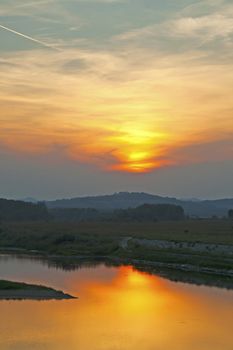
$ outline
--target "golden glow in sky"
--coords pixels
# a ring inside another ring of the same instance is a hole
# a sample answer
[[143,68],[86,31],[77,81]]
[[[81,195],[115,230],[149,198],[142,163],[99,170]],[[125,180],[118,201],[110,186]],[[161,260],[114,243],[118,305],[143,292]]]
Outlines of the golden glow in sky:
[[[1,105],[0,126],[0,148],[19,154],[49,154],[54,152],[80,163],[89,163],[107,171],[118,171],[132,173],[145,173],[160,168],[186,164],[232,160],[233,149],[232,94],[233,79],[232,74],[232,43],[230,39],[233,27],[229,14],[233,10],[226,0],[222,5],[210,6],[208,15],[201,14],[202,9],[201,4],[183,8],[179,14],[168,9],[167,20],[163,21],[157,19],[153,25],[146,25],[146,12],[144,26],[137,28],[136,17],[131,29],[118,33],[109,33],[108,44],[101,46],[105,39],[93,29],[103,23],[96,14],[96,22],[91,24],[93,28],[92,36],[89,40],[85,39],[85,25],[83,30],[71,26],[74,17],[65,17],[64,22],[71,25],[68,40],[59,26],[56,37],[39,37],[32,34],[34,26],[19,29],[17,25],[9,32],[3,28],[11,26],[5,23],[0,33],[3,43],[0,64],[0,101]],[[42,3],[35,6],[26,2],[22,12],[21,6],[15,0],[15,8],[0,5],[0,16],[14,10],[15,16],[38,16],[35,25],[38,31],[43,29],[39,13],[49,13],[49,8],[59,19],[62,14],[61,9],[48,3]],[[62,1],[63,11],[71,15],[71,11],[66,2]],[[119,11],[123,9],[125,5],[118,3]],[[56,26],[48,20],[48,26]],[[75,6],[83,8],[78,2]],[[90,13],[93,9],[88,4]],[[108,4],[109,12],[112,5]],[[160,11],[165,11],[162,5]]]

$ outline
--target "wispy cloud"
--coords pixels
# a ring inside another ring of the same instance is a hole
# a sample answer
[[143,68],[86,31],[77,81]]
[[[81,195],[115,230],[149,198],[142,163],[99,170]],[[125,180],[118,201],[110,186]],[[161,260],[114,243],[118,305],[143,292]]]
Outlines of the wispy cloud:
[[[131,29],[119,36],[111,38],[104,49],[87,38],[83,50],[79,45],[83,38],[75,33],[62,37],[60,43],[61,51],[49,50],[42,50],[40,46],[20,52],[6,52],[2,54],[0,65],[0,98],[1,106],[0,127],[0,145],[19,153],[43,153],[55,148],[61,150],[67,156],[77,161],[93,163],[105,169],[139,172],[176,164],[219,160],[232,157],[231,149],[233,136],[232,113],[233,106],[231,97],[232,85],[231,67],[230,50],[227,46],[224,52],[224,62],[220,50],[213,49],[214,58],[210,59],[210,50],[202,47],[204,43],[213,43],[215,39],[226,40],[231,36],[232,22],[226,8],[216,11],[216,0],[214,10],[206,14],[200,13],[192,16],[187,8],[180,14],[174,13],[162,21],[137,29]],[[48,48],[57,49],[48,35],[48,41],[17,31],[10,26],[0,25],[2,29]],[[56,1],[55,20],[64,15],[64,22],[67,28],[77,28],[78,17],[69,10],[63,12]],[[36,6],[48,11],[49,2],[31,2],[30,11],[26,13],[34,16]],[[177,49],[177,40],[185,40],[182,49]],[[156,38],[155,42],[146,43],[147,37]],[[221,55],[221,62],[218,58],[218,50]],[[157,43],[168,46],[161,48]],[[58,1],[63,6],[68,3]]]
[[16,1],[15,0],[1,4],[0,5],[0,15],[3,16],[11,16],[9,15],[19,16],[25,14],[33,14],[34,12],[47,7],[47,5],[54,4],[54,0],[48,0],[28,1]]
[[[2,109],[0,143],[16,152],[31,153],[47,152],[56,146],[61,148],[68,156],[78,161],[94,163],[103,168],[127,171],[145,171],[164,166],[176,164],[198,162],[198,155],[188,158],[188,150],[198,143],[204,146],[207,142],[214,145],[233,138],[233,127],[231,121],[233,104],[229,99],[232,80],[227,66],[210,65],[201,61],[201,56],[193,61],[193,56],[185,54],[164,56],[160,54],[155,57],[148,50],[128,49],[119,53],[106,51],[67,49],[59,53],[41,50],[4,56],[9,65],[3,68],[0,75],[1,93],[0,97]],[[226,157],[222,151],[215,154],[215,160]],[[70,64],[73,68],[70,75]],[[228,152],[228,159],[232,153]],[[214,81],[218,81],[217,87]]]
[[[224,40],[230,38],[233,34],[233,6],[231,5],[217,7],[217,2],[215,2],[215,6],[213,6],[213,12],[209,13],[205,15],[201,14],[194,16],[191,10],[194,8],[198,8],[203,2],[199,3],[186,8],[179,14],[173,14],[173,18],[167,19],[162,22],[139,28],[132,29],[116,37],[116,39],[126,41],[134,41],[143,42],[144,39],[153,38],[159,41],[166,39],[174,40],[175,39],[182,39],[186,40],[194,39],[198,39],[197,46],[219,39]],[[173,47],[170,40],[168,45]],[[194,42],[192,46],[196,46]],[[186,48],[190,48],[188,44]]]
[[184,17],[173,21],[167,24],[170,29],[170,35],[173,36],[184,37],[188,38],[193,37],[197,37],[205,41],[209,41],[213,40],[218,37],[223,38],[230,36],[233,32],[233,18],[230,13],[225,15],[221,14],[214,14],[206,16],[196,17]]

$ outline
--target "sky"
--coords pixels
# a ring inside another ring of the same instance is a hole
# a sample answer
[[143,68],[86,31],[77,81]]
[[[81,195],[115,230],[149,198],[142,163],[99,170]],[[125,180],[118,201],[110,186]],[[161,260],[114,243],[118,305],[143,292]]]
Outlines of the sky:
[[41,199],[59,198],[124,191],[142,191],[171,196],[209,198],[233,197],[233,97],[233,1],[221,0],[170,0],[1,0],[0,5],[0,197],[14,198],[35,197]]

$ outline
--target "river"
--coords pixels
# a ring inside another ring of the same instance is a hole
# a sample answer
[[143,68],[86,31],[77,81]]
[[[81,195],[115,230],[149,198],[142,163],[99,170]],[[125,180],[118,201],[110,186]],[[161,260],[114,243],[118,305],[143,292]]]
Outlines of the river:
[[68,270],[53,266],[42,260],[8,255],[0,255],[0,279],[6,279],[47,285],[79,297],[79,299],[59,301],[0,301],[0,350],[134,350],[233,350],[233,291],[211,287],[197,286],[189,284],[172,282],[164,278],[138,271],[129,266],[111,267],[101,264],[94,266],[87,264],[80,268]]

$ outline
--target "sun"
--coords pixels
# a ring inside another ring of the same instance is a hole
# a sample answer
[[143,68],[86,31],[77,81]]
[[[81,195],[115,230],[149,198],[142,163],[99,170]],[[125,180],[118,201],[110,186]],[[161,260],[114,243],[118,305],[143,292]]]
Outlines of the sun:
[[138,173],[143,173],[151,171],[153,169],[161,166],[161,151],[160,146],[161,142],[165,140],[165,134],[161,132],[149,130],[142,125],[136,127],[131,125],[127,125],[118,129],[118,133],[112,137],[112,141],[114,145],[113,155],[116,160],[116,164],[112,165],[111,169],[125,172]]

